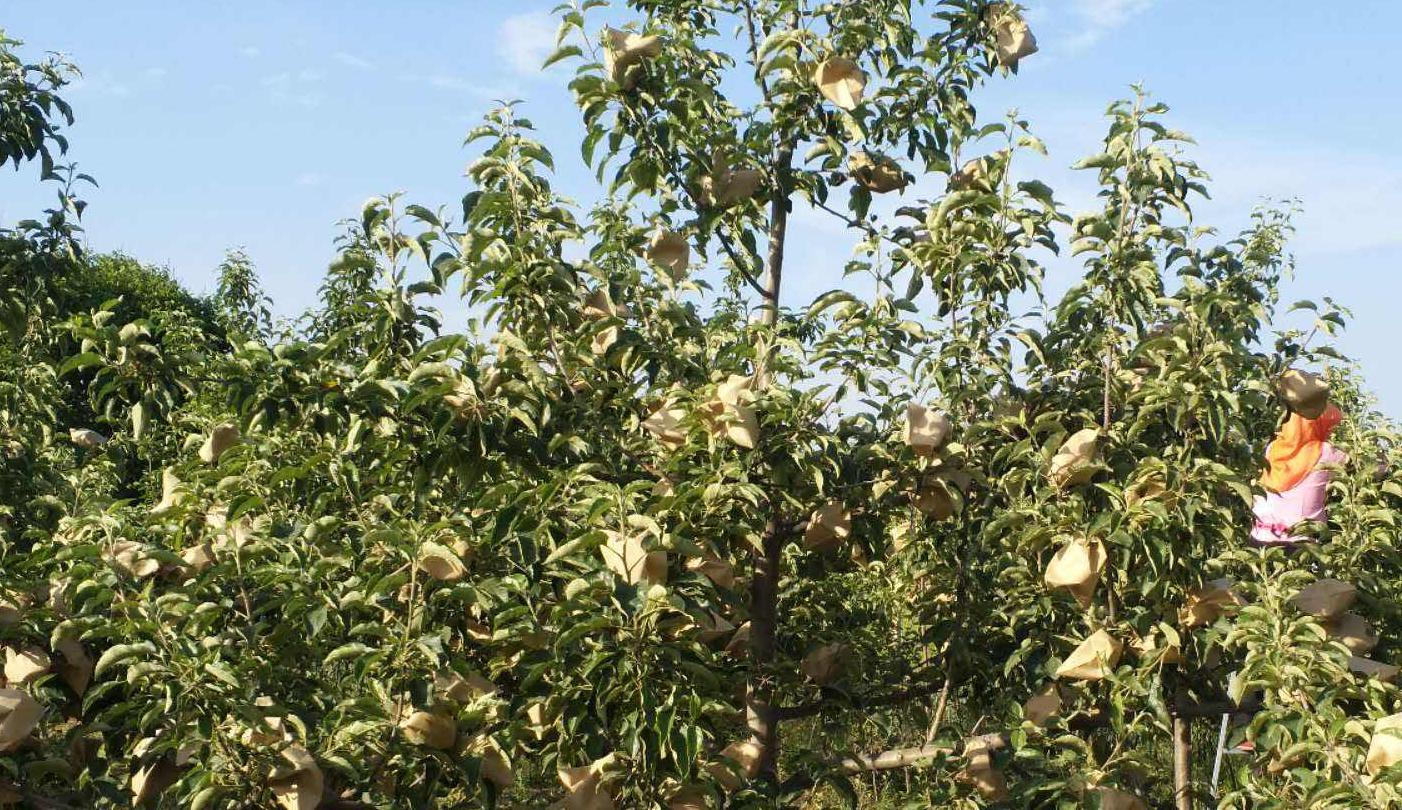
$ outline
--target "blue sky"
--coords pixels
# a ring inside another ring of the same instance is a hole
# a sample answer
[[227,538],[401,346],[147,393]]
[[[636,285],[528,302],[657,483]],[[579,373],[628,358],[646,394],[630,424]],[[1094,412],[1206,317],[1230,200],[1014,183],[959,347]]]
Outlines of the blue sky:
[[[0,25],[27,43],[26,54],[60,50],[82,66],[85,76],[67,95],[77,110],[72,156],[102,184],[88,194],[87,232],[94,250],[118,249],[163,265],[196,291],[208,291],[225,248],[242,245],[255,260],[280,311],[293,314],[312,301],[338,227],[370,195],[398,191],[424,205],[454,205],[467,188],[462,136],[497,97],[519,97],[561,163],[560,188],[586,202],[592,186],[577,156],[578,115],[564,87],[567,72],[535,69],[553,44],[552,0],[397,0],[393,3],[358,0],[243,0],[237,3],[71,0],[7,4]],[[1395,99],[1394,33],[1402,24],[1402,5],[1382,0],[1338,4],[1244,0],[1025,0],[1042,49],[1013,80],[995,80],[976,98],[986,121],[1015,106],[1052,149],[1036,170],[1073,212],[1092,206],[1093,178],[1068,170],[1069,163],[1096,150],[1105,106],[1138,80],[1174,109],[1170,122],[1198,138],[1194,156],[1213,176],[1213,200],[1198,207],[1199,220],[1232,232],[1261,198],[1299,198],[1298,276],[1285,290],[1286,298],[1333,296],[1356,314],[1341,348],[1360,361],[1386,412],[1402,417],[1402,374],[1395,309],[1402,300],[1402,155],[1394,148],[1402,112]],[[803,216],[794,255],[795,296],[839,286],[845,237],[832,223]],[[0,223],[34,214],[50,195],[29,171],[0,173]],[[1075,267],[1060,262],[1052,267],[1048,289],[1059,293],[1075,276]]]

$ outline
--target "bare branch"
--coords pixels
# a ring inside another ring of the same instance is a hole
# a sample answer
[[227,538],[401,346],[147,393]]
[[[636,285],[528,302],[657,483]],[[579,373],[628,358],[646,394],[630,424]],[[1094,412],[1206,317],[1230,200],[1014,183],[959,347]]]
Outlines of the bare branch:
[[1219,717],[1224,714],[1254,714],[1262,709],[1264,704],[1259,700],[1247,700],[1238,705],[1230,700],[1210,702],[1193,702],[1184,700],[1174,702],[1170,709],[1170,714],[1175,717],[1190,718]]
[[830,711],[847,710],[863,710],[897,705],[938,693],[945,688],[943,683],[930,683],[889,694],[875,697],[854,697],[849,700],[834,698],[823,699],[800,705],[780,708],[777,713],[779,721],[806,718]]
[[[995,733],[977,736],[950,744],[936,744],[907,748],[892,749],[872,754],[846,757],[831,763],[831,772],[849,776],[868,772],[892,770],[916,766],[939,757],[959,757],[972,746],[992,751],[1006,747],[1010,742],[1005,734]],[[811,787],[817,782],[813,775],[805,774],[787,779],[783,786],[786,791],[795,791]]]
[[733,245],[722,228],[718,227],[715,231],[718,240],[737,270],[748,284],[768,302],[769,293],[759,282],[755,275],[748,270],[745,263],[739,257]]
[[1004,747],[1008,744],[1008,738],[1002,734],[986,734],[950,745],[933,744],[910,748],[894,749],[871,755],[861,755],[846,758],[837,764],[836,770],[846,776],[869,771],[890,770],[913,766],[940,756],[959,756],[973,744],[991,752]]

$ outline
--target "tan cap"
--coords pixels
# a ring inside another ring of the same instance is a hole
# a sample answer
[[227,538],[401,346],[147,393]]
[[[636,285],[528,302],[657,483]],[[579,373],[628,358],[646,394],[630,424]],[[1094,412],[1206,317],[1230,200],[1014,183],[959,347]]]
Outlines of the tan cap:
[[1310,372],[1291,369],[1282,375],[1279,382],[1280,394],[1291,410],[1308,419],[1315,419],[1322,415],[1329,403],[1329,384],[1321,377]]

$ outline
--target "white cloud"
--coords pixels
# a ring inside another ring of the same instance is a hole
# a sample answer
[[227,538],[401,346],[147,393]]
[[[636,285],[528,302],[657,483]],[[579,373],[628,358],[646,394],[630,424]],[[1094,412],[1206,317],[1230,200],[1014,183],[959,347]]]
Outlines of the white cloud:
[[332,55],[335,60],[345,65],[359,69],[370,69],[375,66],[371,61],[356,55],[343,51],[338,51]]
[[471,83],[465,78],[460,76],[445,74],[436,74],[428,76],[424,80],[431,86],[440,89],[458,90],[470,87]]
[[500,27],[498,41],[498,54],[514,71],[522,75],[533,76],[541,72],[542,63],[555,50],[557,25],[550,13],[539,11],[515,15],[504,20]]
[[262,53],[260,47],[249,45],[251,46],[246,46],[240,49],[239,53],[243,56],[249,58],[258,58]]
[[304,69],[295,74],[283,72],[264,77],[261,82],[269,91],[270,98],[279,103],[290,103],[309,108],[318,106],[324,97],[321,93],[311,92],[307,86],[321,81],[323,74],[309,69]]
[[1153,0],[1076,0],[1076,9],[1083,19],[1092,24],[1105,29],[1113,29],[1125,24],[1131,17],[1145,10],[1152,4]]
[[312,69],[307,68],[300,70],[296,73],[284,72],[268,75],[262,79],[262,84],[269,87],[280,88],[285,88],[297,83],[305,84],[321,82],[325,77],[325,73]]
[[469,77],[444,72],[427,74],[405,72],[399,75],[400,80],[408,83],[428,86],[432,89],[464,93],[475,98],[487,100],[509,99],[520,98],[523,94],[520,88],[511,83],[475,81]]
[[159,67],[152,67],[145,69],[144,74],[147,78],[158,80],[164,78],[168,72],[165,68]]
[[96,74],[85,74],[71,85],[71,91],[76,92],[88,92],[112,97],[123,98],[131,95],[131,88],[128,84],[117,79],[111,73],[104,71]]
[[1402,162],[1394,157],[1326,144],[1263,144],[1256,140],[1209,132],[1200,139],[1204,145],[1196,157],[1212,174],[1213,201],[1202,206],[1223,217],[1233,213],[1239,216],[1262,199],[1300,199],[1303,210],[1298,220],[1298,234],[1292,245],[1302,253],[1337,254],[1402,245],[1395,223],[1395,212],[1402,203]]
[[302,187],[311,187],[320,185],[322,181],[322,176],[314,172],[306,172],[299,175],[295,180],[295,185]]
[[1134,16],[1146,10],[1153,4],[1154,0],[1074,0],[1072,8],[1079,31],[1067,39],[1065,44],[1068,50],[1077,51],[1090,47],[1109,33],[1123,26]]

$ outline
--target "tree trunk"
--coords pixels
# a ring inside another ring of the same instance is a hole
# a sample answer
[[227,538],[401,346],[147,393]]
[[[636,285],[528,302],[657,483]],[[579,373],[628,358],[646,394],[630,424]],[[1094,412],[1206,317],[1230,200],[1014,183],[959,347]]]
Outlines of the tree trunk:
[[[779,310],[789,206],[788,191],[785,184],[793,164],[793,148],[786,146],[777,150],[773,166],[775,187],[771,194],[768,242],[768,253],[765,270],[764,287],[764,310],[761,323],[771,328],[777,323]],[[761,365],[757,373],[756,388],[762,388],[768,383],[767,356],[770,348],[766,347],[760,358]]]
[[[776,499],[770,499],[771,513],[767,522],[750,590],[750,674],[746,689],[746,715],[752,740],[759,748],[760,779],[773,783],[777,781],[777,763],[780,745],[777,714],[774,707],[770,682],[774,660],[778,615],[778,594],[784,537]],[[793,147],[782,147],[775,152],[773,187],[771,195],[768,255],[765,271],[763,324],[773,329],[778,319],[789,201],[786,180],[792,166]],[[763,390],[769,382],[769,356],[774,347],[770,343],[761,349],[756,365],[755,389]]]
[[760,779],[777,780],[777,758],[779,746],[778,722],[769,685],[774,658],[777,621],[777,597],[782,540],[776,522],[771,520],[766,527],[751,586],[750,675],[746,690],[746,705],[747,721],[753,742],[760,747]]
[[1191,771],[1191,720],[1180,715],[1173,718],[1174,792],[1176,810],[1192,810],[1193,806]]

